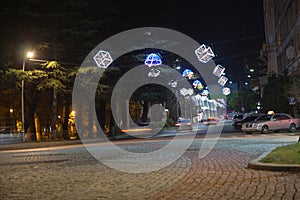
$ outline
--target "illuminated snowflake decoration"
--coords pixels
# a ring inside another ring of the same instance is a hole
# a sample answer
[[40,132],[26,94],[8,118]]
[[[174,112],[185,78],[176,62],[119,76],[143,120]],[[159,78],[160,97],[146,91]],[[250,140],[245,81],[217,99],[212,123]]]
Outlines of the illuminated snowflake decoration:
[[169,85],[174,88],[176,88],[178,83],[176,82],[178,81],[175,81],[171,80],[168,85]]
[[199,80],[195,80],[193,83],[194,88],[200,90],[202,90],[204,87],[200,81]]
[[160,56],[156,55],[158,54],[151,53],[153,54],[148,55],[144,63],[149,67],[161,65],[162,64],[162,60],[161,60]]
[[156,69],[154,69],[154,68],[150,70],[148,74],[148,77],[151,77],[149,78],[154,77],[155,78],[159,76],[160,72],[160,70]]
[[183,88],[181,89],[180,90],[180,94],[184,96],[188,96],[186,95],[192,96],[194,94],[194,90],[190,88],[189,89]]
[[193,71],[192,71],[189,69],[185,69],[182,74],[183,77],[187,77],[188,79],[192,79],[192,78],[194,75]]
[[226,68],[218,64],[214,69],[213,73],[215,76],[220,77],[224,74],[225,69]]
[[226,87],[222,89],[222,93],[226,96],[230,94],[231,92],[230,88]]
[[102,50],[100,50],[93,58],[96,64],[99,68],[107,68],[113,61],[113,60],[109,52]]
[[209,62],[214,56],[215,58],[215,55],[210,47],[205,45],[206,44],[202,44],[199,48],[195,50],[195,53],[199,61],[205,63]]
[[184,96],[185,96],[189,93],[188,92],[186,88],[182,88],[181,90],[180,88],[180,94]]
[[190,90],[189,88],[187,92],[188,94],[188,95],[192,96],[194,94],[194,90],[190,88]]
[[228,80],[228,78],[224,76],[223,77],[222,75],[218,81],[219,84],[223,86],[225,85]]

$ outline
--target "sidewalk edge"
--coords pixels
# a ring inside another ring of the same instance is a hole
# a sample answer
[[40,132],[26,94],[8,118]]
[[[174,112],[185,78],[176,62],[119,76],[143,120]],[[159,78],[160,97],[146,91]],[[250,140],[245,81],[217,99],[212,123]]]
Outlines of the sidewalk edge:
[[278,171],[299,172],[300,172],[300,165],[296,164],[282,164],[266,163],[260,162],[260,160],[267,156],[267,155],[273,151],[276,147],[275,147],[273,148],[272,148],[268,151],[264,153],[258,157],[248,162],[248,168],[260,170]]

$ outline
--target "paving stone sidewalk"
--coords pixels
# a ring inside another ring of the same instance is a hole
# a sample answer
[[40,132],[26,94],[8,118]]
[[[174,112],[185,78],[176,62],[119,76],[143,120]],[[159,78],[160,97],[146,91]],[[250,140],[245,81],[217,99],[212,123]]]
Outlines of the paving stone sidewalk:
[[[300,173],[292,172],[279,172],[255,170],[247,168],[248,162],[257,156],[254,152],[261,153],[268,144],[273,145],[269,140],[255,141],[260,145],[254,150],[254,140],[243,140],[225,141],[219,141],[219,143],[203,160],[198,157],[198,148],[200,144],[194,144],[187,152],[171,165],[158,171],[140,174],[120,172],[107,167],[90,155],[85,148],[79,147],[45,151],[0,153],[0,199],[119,199],[197,199],[300,199]],[[144,147],[154,148],[160,146],[162,142],[149,142]],[[125,144],[125,148],[140,148],[139,146]],[[164,154],[165,159],[169,154]]]

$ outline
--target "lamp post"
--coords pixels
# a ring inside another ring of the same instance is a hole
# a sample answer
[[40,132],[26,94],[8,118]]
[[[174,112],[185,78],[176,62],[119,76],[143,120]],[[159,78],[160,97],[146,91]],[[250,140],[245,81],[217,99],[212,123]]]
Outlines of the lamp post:
[[[24,109],[24,78],[22,81],[22,88],[21,97],[22,117],[22,127],[23,141],[25,141],[25,124]],[[34,52],[31,51],[27,52],[26,56],[23,60],[23,63],[22,68],[24,72],[25,70],[26,61],[28,58],[32,58],[33,57],[33,53]]]

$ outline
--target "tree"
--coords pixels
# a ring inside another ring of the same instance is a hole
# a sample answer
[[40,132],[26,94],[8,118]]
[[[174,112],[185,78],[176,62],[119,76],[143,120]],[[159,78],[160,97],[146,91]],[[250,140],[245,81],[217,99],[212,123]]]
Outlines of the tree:
[[227,109],[229,110],[233,110],[237,111],[240,110],[241,107],[240,100],[238,93],[233,93],[229,95],[228,94],[227,101]]
[[[57,95],[61,95],[65,94],[68,89],[70,90],[70,88],[67,88],[67,84],[70,80],[66,69],[59,64],[55,61],[46,62],[41,64],[39,68],[35,68],[31,70],[23,71],[17,69],[9,68],[6,73],[7,77],[11,77],[19,82],[24,79],[25,85],[25,94],[24,96],[26,105],[26,122],[25,127],[28,138],[30,134],[30,139],[36,139],[37,137],[34,133],[39,133],[34,122],[35,118],[34,115],[39,116],[38,111],[39,110],[45,111],[42,115],[51,116],[47,120],[51,122],[50,125],[54,134],[56,132],[57,102]],[[51,115],[48,115],[49,111],[45,109],[38,106],[41,105],[41,102],[48,102],[48,104],[52,105],[50,111]]]
[[293,112],[292,112],[295,117],[297,117],[299,112],[298,113],[299,108],[300,96],[300,69],[295,70],[290,76],[289,83],[287,85],[286,90],[286,94],[288,97],[292,97],[295,98],[295,104],[293,105],[291,105],[293,109]]
[[276,76],[277,75],[270,75],[268,79],[268,83],[265,85],[263,94],[262,103],[263,109],[265,112],[271,110],[275,112],[284,112],[289,113],[290,108],[289,107],[288,101],[288,97],[286,94],[287,89],[288,85],[288,78],[285,76],[280,75]]

